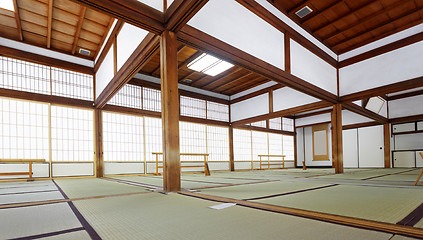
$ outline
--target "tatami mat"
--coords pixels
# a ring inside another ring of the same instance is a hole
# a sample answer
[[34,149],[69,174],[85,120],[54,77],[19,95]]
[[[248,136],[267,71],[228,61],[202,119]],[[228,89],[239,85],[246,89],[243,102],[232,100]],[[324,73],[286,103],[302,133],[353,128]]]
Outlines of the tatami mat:
[[54,200],[63,199],[63,198],[62,194],[58,191],[53,191],[51,192],[38,192],[34,193],[16,194],[0,195],[0,205],[6,204],[19,203],[35,202],[42,201]]
[[69,198],[77,198],[98,196],[109,195],[130,193],[141,192],[146,192],[147,190],[141,187],[128,185],[126,184],[114,182],[102,179],[94,178],[87,178],[83,179],[63,179],[55,180],[56,182]]
[[342,174],[338,174],[322,176],[318,176],[317,178],[325,178],[344,179],[362,179],[373,178],[377,177],[376,179],[386,174],[395,174],[406,171],[407,170],[401,169],[373,169],[375,170],[370,170],[351,172],[346,172]]
[[29,236],[54,232],[80,227],[82,227],[79,221],[74,214],[67,203],[57,203],[55,204],[7,209],[0,209],[0,238],[5,239]]
[[[114,177],[114,179],[117,179],[129,181],[146,184],[162,187],[163,185],[163,178],[159,177],[145,176],[123,176],[121,177]],[[192,188],[210,186],[217,186],[222,184],[203,182],[200,181],[204,179],[198,179],[197,181],[193,180],[186,181],[182,179],[181,180],[181,187],[184,188]]]
[[54,236],[42,238],[42,239],[47,240],[91,240],[91,238],[88,233],[84,230],[82,230],[80,231],[74,232],[62,234]]
[[415,226],[415,227],[422,228],[423,228],[423,218],[421,221],[420,219],[420,223],[419,221]]
[[334,239],[370,239],[375,240],[379,239],[388,240],[392,235],[386,233],[364,230],[280,214],[236,206],[220,210],[213,210],[208,207],[219,203],[174,194],[166,195],[155,193],[149,195],[77,201],[75,205],[103,239],[158,239],[162,240],[169,239],[175,240],[204,239],[246,239],[323,239],[327,240]]
[[401,220],[420,205],[423,201],[423,192],[419,189],[408,189],[398,188],[376,187],[339,185],[334,187],[290,195],[259,200],[256,201],[263,203],[281,206],[308,210],[358,218],[384,222],[395,223]]

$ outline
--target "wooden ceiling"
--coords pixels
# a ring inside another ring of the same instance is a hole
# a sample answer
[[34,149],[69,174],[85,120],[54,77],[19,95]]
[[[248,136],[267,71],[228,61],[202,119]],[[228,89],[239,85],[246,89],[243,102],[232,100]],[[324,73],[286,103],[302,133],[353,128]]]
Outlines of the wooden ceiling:
[[[181,43],[179,43],[178,50],[178,72],[179,82],[186,85],[230,96],[270,81],[270,80],[262,76],[240,67],[235,66],[213,77],[200,72],[190,70],[187,66],[189,63],[204,52],[192,48]],[[140,73],[160,78],[160,51],[158,51],[145,66],[141,69]],[[185,78],[193,81],[190,83],[184,83]]]
[[[335,52],[341,54],[359,47],[382,38],[414,26],[423,22],[423,0],[289,0],[267,0],[275,4],[273,5],[283,12]],[[305,6],[309,7],[314,11],[301,19],[294,13]]]
[[[19,10],[15,13],[4,9],[0,9],[0,36],[6,38],[23,42],[29,44],[93,60],[98,53],[112,24],[114,19],[109,16],[84,7],[69,0],[15,0]],[[79,54],[79,48],[91,51],[89,56]]]

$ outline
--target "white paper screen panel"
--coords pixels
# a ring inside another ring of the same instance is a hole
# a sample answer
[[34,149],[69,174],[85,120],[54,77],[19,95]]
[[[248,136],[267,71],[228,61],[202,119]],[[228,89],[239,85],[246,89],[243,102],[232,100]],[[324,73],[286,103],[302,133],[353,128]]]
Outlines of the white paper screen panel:
[[269,113],[269,105],[268,94],[266,93],[246,100],[231,105],[231,121],[235,121],[243,119]]
[[393,132],[394,133],[406,132],[415,131],[415,123],[406,123],[402,124],[395,124],[392,126]]
[[98,70],[96,74],[95,89],[96,87],[96,97],[98,97],[113,78],[114,76],[114,59],[113,44],[106,56]]
[[423,95],[418,95],[420,96],[417,96],[390,101],[389,102],[389,117],[392,118],[408,116],[423,114]]
[[320,101],[319,99],[310,96],[295,90],[291,88],[285,87],[283,87],[273,92],[273,107],[274,111],[277,111],[291,108],[308,104]]
[[361,123],[365,123],[374,121],[374,120],[360,115],[347,110],[342,110],[342,124],[343,126],[348,125]]
[[419,133],[415,134],[411,134],[399,135],[395,135],[395,150],[408,150],[421,149],[423,145],[423,135],[422,133]]
[[299,44],[291,39],[290,43],[291,63],[291,70],[292,74],[314,85],[332,93],[337,95],[337,73],[335,68]]
[[417,125],[417,130],[423,130],[423,120],[422,122],[418,122]]
[[[147,36],[148,32],[140,28],[134,26],[130,24],[125,23],[122,28],[117,37],[117,69],[118,71],[132,54],[145,37]],[[149,1],[152,2],[154,1]]]
[[295,120],[296,127],[297,127],[314,124],[319,123],[321,123],[331,121],[331,114],[329,113],[325,113],[327,114],[324,114],[308,117],[303,118],[299,118]]
[[284,34],[244,7],[235,1],[221,0],[210,0],[187,24],[198,29],[247,53],[284,70]]
[[420,66],[423,59],[423,42],[419,42],[369,59],[340,69],[340,96],[358,92],[410,79],[423,76],[423,68]]

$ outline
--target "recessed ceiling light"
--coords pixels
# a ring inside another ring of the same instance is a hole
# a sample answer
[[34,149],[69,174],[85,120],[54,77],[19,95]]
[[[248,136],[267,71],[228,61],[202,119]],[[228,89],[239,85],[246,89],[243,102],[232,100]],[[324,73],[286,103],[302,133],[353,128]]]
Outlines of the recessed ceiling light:
[[296,12],[295,13],[298,17],[303,18],[309,14],[313,11],[310,7],[306,6],[305,6]]
[[0,8],[5,9],[11,11],[13,11],[14,13],[15,10],[13,2],[13,0],[1,0],[0,3]]
[[79,51],[80,54],[89,56],[91,53],[89,50],[84,49],[80,48]]
[[185,79],[181,82],[189,84],[190,83],[192,83],[192,80],[190,79]]
[[211,76],[215,76],[221,73],[234,66],[233,64],[227,62],[205,53],[204,53],[198,57],[187,65],[188,68],[191,69],[195,71],[202,72],[206,74]]

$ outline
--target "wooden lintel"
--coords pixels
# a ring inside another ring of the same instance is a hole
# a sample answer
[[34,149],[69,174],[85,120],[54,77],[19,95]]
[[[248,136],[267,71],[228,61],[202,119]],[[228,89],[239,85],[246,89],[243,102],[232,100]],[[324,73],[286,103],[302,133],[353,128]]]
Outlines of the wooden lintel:
[[23,37],[21,23],[19,12],[19,7],[17,1],[18,0],[13,0],[13,2],[15,10],[14,12],[16,24],[17,24],[17,28],[19,40],[22,41],[24,40]]
[[325,114],[333,112],[332,111],[332,109],[329,109],[325,110],[309,113],[304,114],[300,115],[296,115],[295,118],[296,119],[304,118],[313,116]]
[[388,121],[388,119],[380,115],[366,109],[362,107],[350,102],[351,103],[342,103],[342,107],[346,109],[347,110],[374,120],[382,124],[387,123]]
[[295,132],[293,132],[281,130],[272,129],[259,127],[246,125],[236,126],[234,126],[230,125],[235,129],[243,129],[257,131],[270,133],[281,134],[285,135],[294,136],[295,134]]
[[149,33],[139,45],[113,78],[105,88],[100,94],[95,101],[96,108],[100,108],[104,107],[107,103],[126,83],[130,81],[135,74],[149,61],[159,47],[159,37],[151,33]]
[[419,115],[416,115],[404,117],[401,117],[389,119],[389,122],[392,124],[405,123],[409,122],[422,121],[423,119],[423,114]]
[[52,25],[53,7],[53,0],[49,0],[48,5],[47,22],[47,48],[50,48],[51,46],[51,41]]
[[134,0],[116,0],[112,1],[108,0],[72,0],[80,4],[91,8],[97,11],[101,12],[118,19],[122,20],[135,26],[139,27],[148,31],[155,34],[160,34],[164,29],[164,14],[161,12],[141,2]]
[[368,122],[355,124],[344,125],[343,128],[343,130],[355,129],[358,128],[374,126],[381,125],[381,123],[374,121],[370,121],[372,122]]
[[288,109],[278,111],[258,116],[245,119],[232,122],[231,124],[235,127],[240,126],[254,122],[266,120],[275,118],[280,117],[291,116],[291,115],[300,113],[319,109],[328,107],[333,105],[324,101],[320,101],[320,102],[313,103],[296,107]]
[[81,8],[79,18],[77,25],[77,29],[75,34],[74,39],[72,50],[72,54],[76,54],[75,53],[77,47],[77,45],[79,38],[80,32],[82,28],[82,26],[85,16],[87,8],[85,6],[81,6]]
[[422,95],[423,95],[423,90],[420,90],[416,91],[400,94],[392,96],[390,96],[388,97],[388,101],[390,101],[406,98]]
[[278,84],[276,85],[262,89],[252,93],[246,95],[232,100],[230,100],[230,104],[233,104],[239,102],[255,97],[269,92],[270,91],[274,91],[276,90],[284,87],[284,85],[280,84]]
[[166,29],[175,32],[179,31],[209,0],[175,0],[167,11],[166,10],[165,17]]
[[45,65],[61,68],[65,69],[93,75],[94,73],[93,68],[73,63],[37,54],[23,51],[16,49],[3,46],[0,46],[0,56],[15,58],[21,60],[32,62]]

